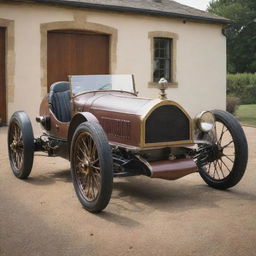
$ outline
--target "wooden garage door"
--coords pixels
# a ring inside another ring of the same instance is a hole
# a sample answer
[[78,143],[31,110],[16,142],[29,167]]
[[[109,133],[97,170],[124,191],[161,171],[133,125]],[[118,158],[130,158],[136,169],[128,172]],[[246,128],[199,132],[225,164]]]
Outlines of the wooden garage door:
[[47,62],[48,90],[52,83],[59,81],[68,80],[68,75],[80,75],[103,74],[109,74],[109,36],[107,35],[88,32],[76,31],[52,31],[48,33],[48,43],[47,47],[48,51]]
[[0,27],[0,123],[6,123],[6,92],[5,75],[5,30],[7,29]]

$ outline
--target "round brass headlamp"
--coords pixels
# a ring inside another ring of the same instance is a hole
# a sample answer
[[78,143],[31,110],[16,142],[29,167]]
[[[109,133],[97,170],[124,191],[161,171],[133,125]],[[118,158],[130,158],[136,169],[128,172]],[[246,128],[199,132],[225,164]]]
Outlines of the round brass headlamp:
[[213,113],[209,111],[204,111],[200,113],[196,116],[196,124],[199,129],[204,132],[208,132],[211,131],[214,127],[215,122],[215,118]]

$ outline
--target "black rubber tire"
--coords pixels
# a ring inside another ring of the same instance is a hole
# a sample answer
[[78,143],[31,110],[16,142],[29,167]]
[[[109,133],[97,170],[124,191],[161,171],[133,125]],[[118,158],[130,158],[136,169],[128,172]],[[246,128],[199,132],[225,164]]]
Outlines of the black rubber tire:
[[[103,129],[98,123],[94,122],[84,122],[78,126],[73,136],[71,144],[70,156],[71,168],[71,174],[74,187],[78,198],[83,207],[90,212],[97,213],[105,209],[109,202],[111,197],[113,185],[113,162],[111,150],[107,138]],[[85,132],[89,133],[93,140],[96,146],[99,161],[101,177],[100,187],[98,195],[96,199],[92,201],[88,201],[84,196],[80,188],[79,187],[77,178],[75,173],[74,158],[74,151],[78,136]]]
[[204,168],[199,168],[199,172],[204,181],[210,186],[222,190],[227,189],[236,185],[242,178],[246,169],[248,158],[248,147],[246,137],[242,128],[240,124],[235,117],[231,114],[225,111],[219,110],[215,110],[211,112],[213,112],[215,116],[216,121],[220,122],[225,125],[228,129],[231,135],[234,142],[235,153],[235,157],[233,167],[231,171],[228,176],[220,180],[214,179],[206,173]]
[[[30,120],[28,116],[25,112],[21,111],[16,111],[12,116],[9,123],[8,134],[8,149],[10,165],[15,176],[20,179],[25,179],[30,175],[33,164],[34,154],[34,138],[32,126]],[[21,157],[23,161],[19,169],[15,164],[13,150],[11,149],[11,145],[13,141],[12,138],[12,130],[14,126],[18,127],[20,130],[23,146],[23,153]]]

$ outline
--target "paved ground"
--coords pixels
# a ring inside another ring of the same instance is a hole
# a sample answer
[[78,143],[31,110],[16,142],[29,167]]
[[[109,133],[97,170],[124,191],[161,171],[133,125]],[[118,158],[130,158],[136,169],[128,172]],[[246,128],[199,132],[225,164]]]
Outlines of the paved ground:
[[142,177],[119,179],[115,181],[113,195],[110,203],[105,212],[98,215],[90,214],[81,207],[77,199],[71,183],[68,162],[57,158],[36,157],[31,176],[26,182],[16,179],[11,172],[6,151],[6,128],[0,128],[0,255],[14,256],[19,255],[34,256],[57,255],[101,255],[155,255],[192,255],[249,256],[256,255],[256,128],[245,128],[250,145],[250,158],[246,174],[242,181],[236,187],[225,192],[215,190],[205,185],[198,174],[193,174],[177,181],[171,182]]

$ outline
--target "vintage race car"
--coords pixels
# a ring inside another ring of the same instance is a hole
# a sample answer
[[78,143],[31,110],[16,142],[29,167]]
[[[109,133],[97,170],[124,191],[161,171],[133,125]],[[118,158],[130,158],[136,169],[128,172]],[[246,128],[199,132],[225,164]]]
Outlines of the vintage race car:
[[48,94],[42,101],[40,108],[40,114],[36,119],[44,129],[44,133],[38,138],[34,138],[33,132],[30,120],[26,113],[22,111],[15,112],[10,119],[8,134],[8,145],[10,164],[15,176],[21,179],[27,178],[31,172],[35,150],[47,152],[49,156],[60,156],[70,161],[72,180],[77,196],[84,208],[91,212],[99,212],[107,206],[111,197],[113,181],[113,177],[123,177],[139,175],[170,180],[175,180],[192,173],[198,172],[207,184],[218,189],[226,189],[235,185],[241,180],[246,168],[248,156],[248,150],[246,138],[242,128],[234,116],[222,110],[204,111],[193,118],[177,103],[167,99],[165,94],[166,82],[162,78],[159,84],[161,95],[161,99],[150,99],[138,97],[132,75],[90,75],[88,76],[69,76],[69,82],[57,82],[52,85]]

